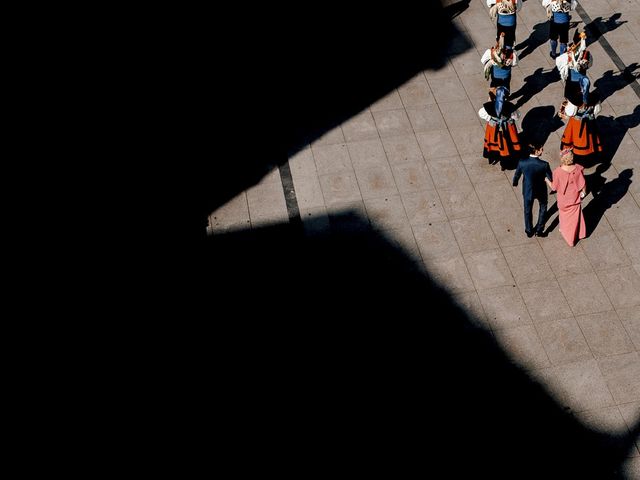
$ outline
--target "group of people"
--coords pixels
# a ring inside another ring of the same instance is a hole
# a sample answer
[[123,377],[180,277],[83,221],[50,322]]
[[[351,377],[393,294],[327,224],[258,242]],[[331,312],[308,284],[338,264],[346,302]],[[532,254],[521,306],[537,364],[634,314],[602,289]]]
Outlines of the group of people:
[[[548,187],[557,194],[560,230],[563,237],[570,246],[586,236],[586,229],[580,202],[586,196],[586,184],[581,163],[589,156],[597,155],[603,150],[597,128],[596,117],[601,109],[600,103],[590,91],[590,80],[586,73],[594,61],[586,46],[586,34],[577,30],[569,43],[570,12],[576,8],[576,0],[542,0],[542,7],[546,9],[549,20],[549,56],[554,59],[561,78],[564,83],[564,97],[557,114],[563,120],[567,122],[562,137],[559,156],[561,165],[552,172],[548,163],[540,158],[543,151],[543,145],[530,141],[522,146],[516,122],[521,116],[515,105],[509,101],[511,86],[511,69],[519,62],[514,47],[517,22],[516,14],[522,6],[523,0],[486,0],[491,15],[497,19],[496,45],[486,50],[481,59],[486,78],[489,82],[488,100],[478,112],[479,116],[487,122],[485,131],[483,155],[492,164],[500,163],[503,171],[510,164],[518,163],[512,185],[517,186],[521,175],[523,179],[524,216],[525,232],[528,237],[545,235],[544,230],[547,209]],[[536,226],[532,220],[532,212],[534,199],[539,202],[539,212]]]

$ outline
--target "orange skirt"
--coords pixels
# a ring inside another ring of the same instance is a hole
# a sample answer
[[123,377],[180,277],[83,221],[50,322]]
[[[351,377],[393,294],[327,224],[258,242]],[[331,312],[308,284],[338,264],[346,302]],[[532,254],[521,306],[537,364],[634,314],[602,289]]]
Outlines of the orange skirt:
[[603,151],[602,143],[598,134],[597,129],[596,120],[583,120],[570,117],[563,134],[561,142],[561,149],[572,147],[574,155],[583,156]]
[[486,158],[493,158],[500,157],[504,158],[513,156],[517,153],[521,151],[521,147],[516,126],[512,123],[507,124],[506,132],[498,128],[487,123],[485,132],[483,156]]

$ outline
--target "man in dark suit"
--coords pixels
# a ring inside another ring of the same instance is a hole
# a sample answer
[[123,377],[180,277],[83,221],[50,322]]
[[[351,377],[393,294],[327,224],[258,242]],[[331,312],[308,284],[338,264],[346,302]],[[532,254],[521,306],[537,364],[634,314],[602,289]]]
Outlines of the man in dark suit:
[[[552,173],[548,162],[544,161],[539,158],[543,151],[542,145],[529,145],[530,155],[528,158],[520,160],[513,178],[513,186],[517,186],[520,176],[524,176],[522,188],[524,203],[524,210],[525,232],[530,239],[534,234],[537,236],[544,236],[543,232],[547,207],[547,187],[545,181],[545,177],[552,181]],[[534,198],[538,200],[539,206],[538,220],[534,231],[532,223],[532,210]]]

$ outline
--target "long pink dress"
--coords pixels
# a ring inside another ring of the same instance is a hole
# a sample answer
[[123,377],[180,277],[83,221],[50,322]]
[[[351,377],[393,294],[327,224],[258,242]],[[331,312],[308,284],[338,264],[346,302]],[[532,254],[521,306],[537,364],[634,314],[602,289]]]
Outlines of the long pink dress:
[[586,228],[581,208],[580,192],[585,186],[585,179],[583,173],[584,168],[581,165],[575,164],[575,169],[571,172],[566,172],[560,166],[553,171],[553,188],[557,193],[557,200],[559,215],[559,228],[562,235],[569,246],[574,246],[576,240],[585,238],[586,234]]

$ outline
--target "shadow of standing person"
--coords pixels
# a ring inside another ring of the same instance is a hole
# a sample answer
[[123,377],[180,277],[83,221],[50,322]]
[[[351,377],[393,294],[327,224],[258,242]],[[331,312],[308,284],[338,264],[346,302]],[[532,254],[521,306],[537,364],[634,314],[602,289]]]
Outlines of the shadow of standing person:
[[557,116],[553,106],[540,106],[531,108],[523,118],[521,124],[521,142],[523,145],[534,144],[544,145],[547,141],[551,133],[556,131],[561,128],[564,124],[561,119]]
[[594,231],[605,212],[622,199],[627,192],[632,182],[633,169],[626,169],[621,172],[617,178],[603,185],[598,193],[593,192],[593,199],[584,207],[583,212],[587,230],[587,238]]
[[541,92],[549,85],[560,80],[560,76],[556,67],[552,68],[547,71],[543,71],[543,67],[539,67],[530,75],[524,78],[524,85],[518,90],[511,95],[511,99],[520,97],[516,104],[516,108],[519,108],[525,104],[535,95]]
[[640,105],[636,105],[633,112],[627,115],[623,115],[618,117],[608,116],[598,116],[596,120],[600,137],[603,144],[603,152],[588,160],[578,162],[588,169],[599,163],[595,173],[586,176],[588,191],[593,191],[597,192],[599,187],[604,183],[604,179],[597,179],[601,174],[608,170],[625,136],[630,129],[640,125]]
[[518,53],[518,60],[520,60],[531,54],[534,50],[547,42],[549,34],[549,21],[535,24],[529,37],[514,47],[514,49],[519,51],[524,48],[525,49]]
[[633,82],[640,77],[640,74],[634,72],[640,67],[637,62],[635,62],[625,67],[627,68],[615,75],[613,74],[613,70],[609,70],[604,73],[603,76],[596,80],[594,84],[595,88],[594,93],[596,95],[603,101],[609,97],[617,91],[621,90]]
[[604,21],[602,17],[598,17],[584,27],[584,29],[587,33],[588,44],[596,43],[600,37],[605,34],[618,28],[628,21],[617,22],[621,16],[621,13],[616,13]]

